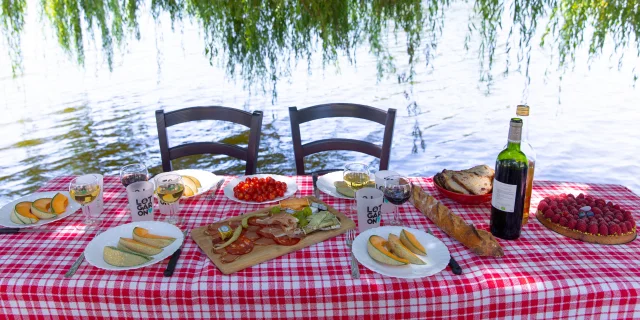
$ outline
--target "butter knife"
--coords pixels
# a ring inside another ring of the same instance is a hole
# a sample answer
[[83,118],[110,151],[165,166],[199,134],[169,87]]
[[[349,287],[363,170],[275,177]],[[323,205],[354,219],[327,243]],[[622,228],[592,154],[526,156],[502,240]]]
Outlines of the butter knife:
[[50,229],[41,229],[21,228],[0,228],[0,234],[5,234],[26,233],[48,233],[55,232],[58,230]]
[[[85,258],[84,249],[72,266],[67,272],[64,276],[67,278],[73,276]],[[96,238],[100,233],[104,232],[101,230],[96,233]]]
[[181,253],[181,251],[185,244],[187,240],[188,230],[188,229],[183,232],[184,233],[184,237],[183,242],[180,247],[180,248],[175,251],[172,255],[168,264],[168,265],[163,274],[165,277],[169,277],[173,275],[176,265]]
[[314,195],[318,200],[320,196],[320,193],[317,187],[317,183],[318,177],[317,173],[313,173],[312,176],[313,185]]
[[[462,273],[462,269],[461,268],[455,259],[450,254],[450,260],[448,264],[454,274],[459,275],[463,274]],[[435,236],[428,227],[426,227],[426,231],[431,235],[435,237]]]
[[222,177],[216,184],[212,191],[208,194],[207,199],[209,200],[214,200],[217,192],[225,181],[224,177],[223,179]]

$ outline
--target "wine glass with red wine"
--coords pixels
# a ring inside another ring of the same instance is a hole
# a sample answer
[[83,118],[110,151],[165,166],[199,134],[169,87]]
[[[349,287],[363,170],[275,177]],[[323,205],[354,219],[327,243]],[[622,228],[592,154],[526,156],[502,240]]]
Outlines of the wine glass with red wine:
[[122,167],[120,171],[120,175],[121,181],[125,188],[129,185],[136,182],[144,181],[148,181],[149,177],[148,170],[144,164],[140,163],[135,163]]
[[398,213],[398,207],[406,202],[410,199],[411,195],[411,189],[412,185],[408,178],[403,177],[398,175],[391,176],[385,177],[385,182],[383,190],[384,198],[391,203],[395,205],[394,214],[392,219],[387,223],[384,224],[388,225],[403,226],[404,224]]

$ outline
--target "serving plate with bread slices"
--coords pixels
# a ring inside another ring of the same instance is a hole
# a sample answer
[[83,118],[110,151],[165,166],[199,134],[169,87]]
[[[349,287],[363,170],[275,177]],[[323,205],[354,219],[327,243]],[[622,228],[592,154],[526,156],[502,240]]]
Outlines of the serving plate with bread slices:
[[471,205],[484,203],[490,201],[492,197],[493,181],[495,174],[495,170],[486,165],[480,165],[464,170],[448,170],[446,169],[432,177],[437,190],[444,196],[457,202],[463,204],[467,204]]

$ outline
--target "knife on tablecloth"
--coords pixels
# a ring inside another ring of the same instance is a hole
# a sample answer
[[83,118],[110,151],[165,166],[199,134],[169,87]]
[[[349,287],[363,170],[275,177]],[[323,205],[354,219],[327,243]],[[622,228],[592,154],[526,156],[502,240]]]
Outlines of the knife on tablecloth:
[[184,237],[183,242],[180,247],[180,248],[175,251],[172,255],[168,264],[168,265],[163,274],[166,278],[172,276],[175,270],[176,265],[181,253],[181,251],[185,244],[187,240],[188,230],[188,229],[183,232],[184,233]]
[[313,173],[312,175],[313,187],[314,192],[314,196],[319,199],[320,195],[320,193],[317,187],[317,183],[318,177],[317,173]]
[[[459,275],[463,274],[462,273],[462,270],[460,266],[454,258],[450,254],[450,260],[448,264],[454,274]],[[428,227],[426,227],[426,231],[431,235],[435,237],[435,236]]]
[[0,234],[5,234],[26,233],[48,233],[55,232],[58,230],[48,229],[41,229],[21,228],[0,228]]

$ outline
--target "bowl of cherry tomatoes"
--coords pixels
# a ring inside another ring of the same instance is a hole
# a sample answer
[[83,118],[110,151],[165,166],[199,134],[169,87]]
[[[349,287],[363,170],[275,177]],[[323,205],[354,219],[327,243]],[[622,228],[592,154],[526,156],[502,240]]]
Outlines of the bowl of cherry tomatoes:
[[255,175],[240,177],[233,180],[224,188],[224,192],[227,197],[235,201],[245,203],[263,203],[276,202],[287,198],[293,195],[297,190],[297,186],[294,180],[288,177],[276,175],[257,174]]

